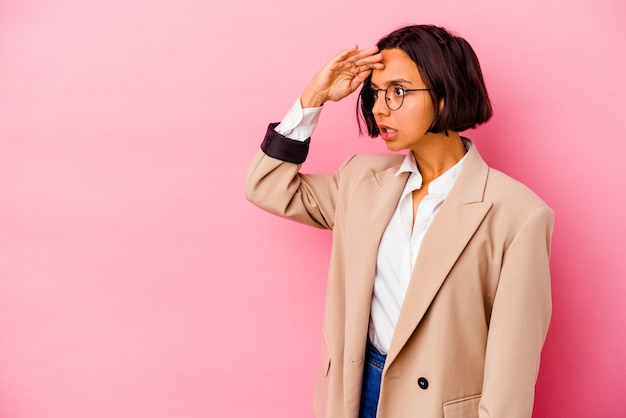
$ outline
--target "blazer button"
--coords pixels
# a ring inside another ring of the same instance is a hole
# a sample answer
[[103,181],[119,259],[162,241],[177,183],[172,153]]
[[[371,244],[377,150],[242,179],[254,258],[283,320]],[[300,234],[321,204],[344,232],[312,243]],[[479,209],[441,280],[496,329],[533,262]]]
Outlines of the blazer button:
[[419,387],[424,390],[425,390],[428,388],[429,384],[428,380],[426,378],[422,377],[420,377],[417,382]]

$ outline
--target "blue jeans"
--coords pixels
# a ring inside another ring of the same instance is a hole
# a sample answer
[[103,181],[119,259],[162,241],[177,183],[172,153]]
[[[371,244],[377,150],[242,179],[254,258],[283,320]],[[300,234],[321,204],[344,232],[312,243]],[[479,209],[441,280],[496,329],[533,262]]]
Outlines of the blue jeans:
[[375,418],[378,404],[383,368],[386,360],[386,356],[378,351],[368,340],[366,350],[364,366],[362,390],[361,394],[359,418]]

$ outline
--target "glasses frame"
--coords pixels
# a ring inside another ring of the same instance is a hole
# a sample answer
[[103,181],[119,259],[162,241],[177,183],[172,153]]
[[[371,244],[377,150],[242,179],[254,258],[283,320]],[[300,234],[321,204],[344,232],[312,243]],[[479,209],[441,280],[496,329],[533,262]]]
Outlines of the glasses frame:
[[[386,105],[390,111],[396,111],[400,109],[403,104],[406,93],[410,92],[422,91],[426,91],[433,90],[430,88],[408,89],[399,84],[391,84],[384,89],[377,89],[370,86],[370,89],[372,93],[373,101],[374,105],[379,98],[381,90],[385,92],[384,96]],[[390,99],[389,94],[389,89],[393,87],[398,87],[402,89],[405,93],[401,97],[401,101],[399,105],[394,109],[389,105]]]

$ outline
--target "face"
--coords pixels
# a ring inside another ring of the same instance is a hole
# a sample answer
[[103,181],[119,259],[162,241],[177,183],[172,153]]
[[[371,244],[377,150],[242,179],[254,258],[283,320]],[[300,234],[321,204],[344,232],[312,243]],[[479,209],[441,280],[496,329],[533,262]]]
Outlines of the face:
[[[381,91],[373,106],[372,112],[380,131],[380,138],[384,140],[389,150],[396,151],[407,149],[417,150],[423,144],[436,135],[427,132],[433,120],[434,112],[431,98],[428,91],[416,91],[406,92],[402,105],[398,110],[391,111],[385,103],[384,92]],[[372,89],[385,89],[392,84],[401,86],[406,90],[426,88],[415,63],[402,49],[386,49],[381,51],[384,70],[373,70],[371,79]]]

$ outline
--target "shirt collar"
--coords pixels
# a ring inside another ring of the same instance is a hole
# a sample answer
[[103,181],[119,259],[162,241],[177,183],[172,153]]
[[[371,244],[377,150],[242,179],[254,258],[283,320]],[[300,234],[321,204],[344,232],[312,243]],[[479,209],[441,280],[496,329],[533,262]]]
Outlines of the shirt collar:
[[[430,183],[428,193],[441,193],[445,194],[449,193],[461,170],[467,158],[467,156],[472,145],[472,142],[462,136],[463,143],[467,152],[458,162],[435,179]],[[421,189],[422,181],[422,177],[417,165],[413,152],[409,150],[396,174],[397,175],[407,172],[414,178],[417,187]]]

